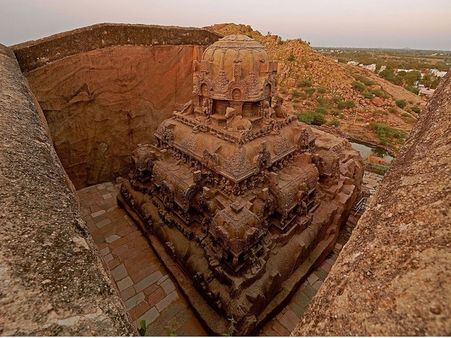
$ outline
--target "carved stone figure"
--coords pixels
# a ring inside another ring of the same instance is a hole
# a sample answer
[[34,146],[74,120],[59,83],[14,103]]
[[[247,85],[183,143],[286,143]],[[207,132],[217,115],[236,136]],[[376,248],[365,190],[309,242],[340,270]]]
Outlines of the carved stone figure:
[[249,130],[252,128],[252,124],[248,119],[244,118],[240,115],[238,115],[235,109],[230,107],[229,106],[226,110],[225,119],[226,119],[226,123],[228,130],[236,131],[243,130]]
[[260,145],[260,150],[258,154],[256,159],[257,167],[259,171],[263,170],[269,166],[271,162],[270,161],[271,154],[269,153],[266,142]]
[[189,115],[193,113],[193,104],[192,100],[190,100],[182,107],[181,112],[183,114]]
[[123,183],[118,200],[149,238],[153,247],[186,294],[189,301],[212,333],[219,334],[229,333],[230,317],[234,320],[235,334],[254,334],[270,313],[274,312],[308,273],[312,266],[327,255],[337,238],[340,226],[345,220],[359,192],[363,168],[362,161],[347,142],[298,122],[296,117],[283,111],[275,83],[276,63],[270,61],[264,48],[257,42],[244,35],[232,35],[219,40],[205,50],[201,61],[195,64],[193,99],[162,124],[155,133],[157,146],[140,145],[133,154],[134,166],[129,180]]
[[271,104],[272,102],[272,109],[276,117],[280,118],[284,118],[287,117],[287,114],[282,108],[283,99],[279,96],[273,96],[272,99]]
[[202,106],[201,110],[204,115],[206,116],[210,116],[211,114],[211,106],[212,102],[210,98],[206,97],[205,96],[202,100]]
[[132,170],[130,174],[130,179],[136,181],[143,183],[145,183],[150,180],[154,163],[153,161],[155,158],[155,153],[152,146],[145,144],[138,144],[138,147],[133,151],[132,156]]
[[265,100],[264,102],[263,100],[263,115],[265,118],[269,120],[272,116],[273,114],[273,110],[270,106],[269,101]]

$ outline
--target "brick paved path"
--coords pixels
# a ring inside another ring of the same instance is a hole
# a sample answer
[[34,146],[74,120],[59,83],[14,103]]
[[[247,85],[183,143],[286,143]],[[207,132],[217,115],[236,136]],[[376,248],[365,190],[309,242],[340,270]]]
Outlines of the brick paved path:
[[[147,335],[206,335],[206,331],[201,325],[187,301],[174,282],[142,234],[123,210],[117,206],[116,199],[117,187],[111,183],[104,183],[83,189],[78,191],[83,216],[88,225],[91,234],[105,263],[109,269],[131,318],[137,325],[141,320],[145,320],[147,324]],[[274,318],[265,324],[259,335],[289,335],[301,318],[308,304],[326,277],[344,243],[348,240],[352,230],[352,226],[346,226],[342,231],[334,250],[323,263],[320,267],[316,269],[302,285],[285,308]]]

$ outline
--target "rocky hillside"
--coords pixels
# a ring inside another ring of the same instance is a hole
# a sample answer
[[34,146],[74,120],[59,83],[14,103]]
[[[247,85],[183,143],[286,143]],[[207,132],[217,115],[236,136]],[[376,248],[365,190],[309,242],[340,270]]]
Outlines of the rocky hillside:
[[451,335],[451,257],[450,244],[451,232],[450,219],[451,201],[449,197],[451,190],[451,74],[447,74],[424,110],[422,115],[361,218],[326,279],[309,305],[300,324],[291,335],[296,336],[432,336]]
[[245,34],[262,43],[267,49],[272,59],[279,61],[279,93],[285,100],[286,109],[297,114],[302,121],[315,125],[326,125],[353,138],[364,142],[378,144],[396,152],[415,122],[423,104],[422,98],[377,76],[369,71],[353,66],[338,63],[331,58],[317,53],[305,42],[299,39],[295,40],[282,40],[279,36],[270,34],[264,35],[247,25],[229,24],[218,24],[206,28],[223,35],[236,34]]

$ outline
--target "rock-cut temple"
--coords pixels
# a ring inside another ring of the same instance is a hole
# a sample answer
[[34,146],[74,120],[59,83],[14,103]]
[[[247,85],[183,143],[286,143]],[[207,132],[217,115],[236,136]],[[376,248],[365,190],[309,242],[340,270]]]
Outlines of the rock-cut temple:
[[137,223],[207,328],[214,334],[252,334],[270,316],[274,315],[316,264],[325,258],[335,243],[341,226],[346,220],[359,193],[363,172],[363,162],[347,141],[299,122],[296,116],[285,112],[282,99],[278,96],[276,83],[277,63],[269,60],[267,52],[261,44],[244,35],[231,35],[220,39],[205,50],[200,61],[194,61],[193,98],[161,124],[155,133],[156,144],[140,144],[132,154],[133,166],[128,179],[122,183],[118,200]]

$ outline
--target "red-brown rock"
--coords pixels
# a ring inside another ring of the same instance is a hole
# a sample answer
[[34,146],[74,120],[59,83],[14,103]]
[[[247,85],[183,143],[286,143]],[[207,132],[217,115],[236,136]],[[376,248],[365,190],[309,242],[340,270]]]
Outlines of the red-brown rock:
[[376,106],[377,107],[382,107],[384,104],[384,100],[379,97],[375,96],[377,97],[375,97],[371,100],[372,104]]

